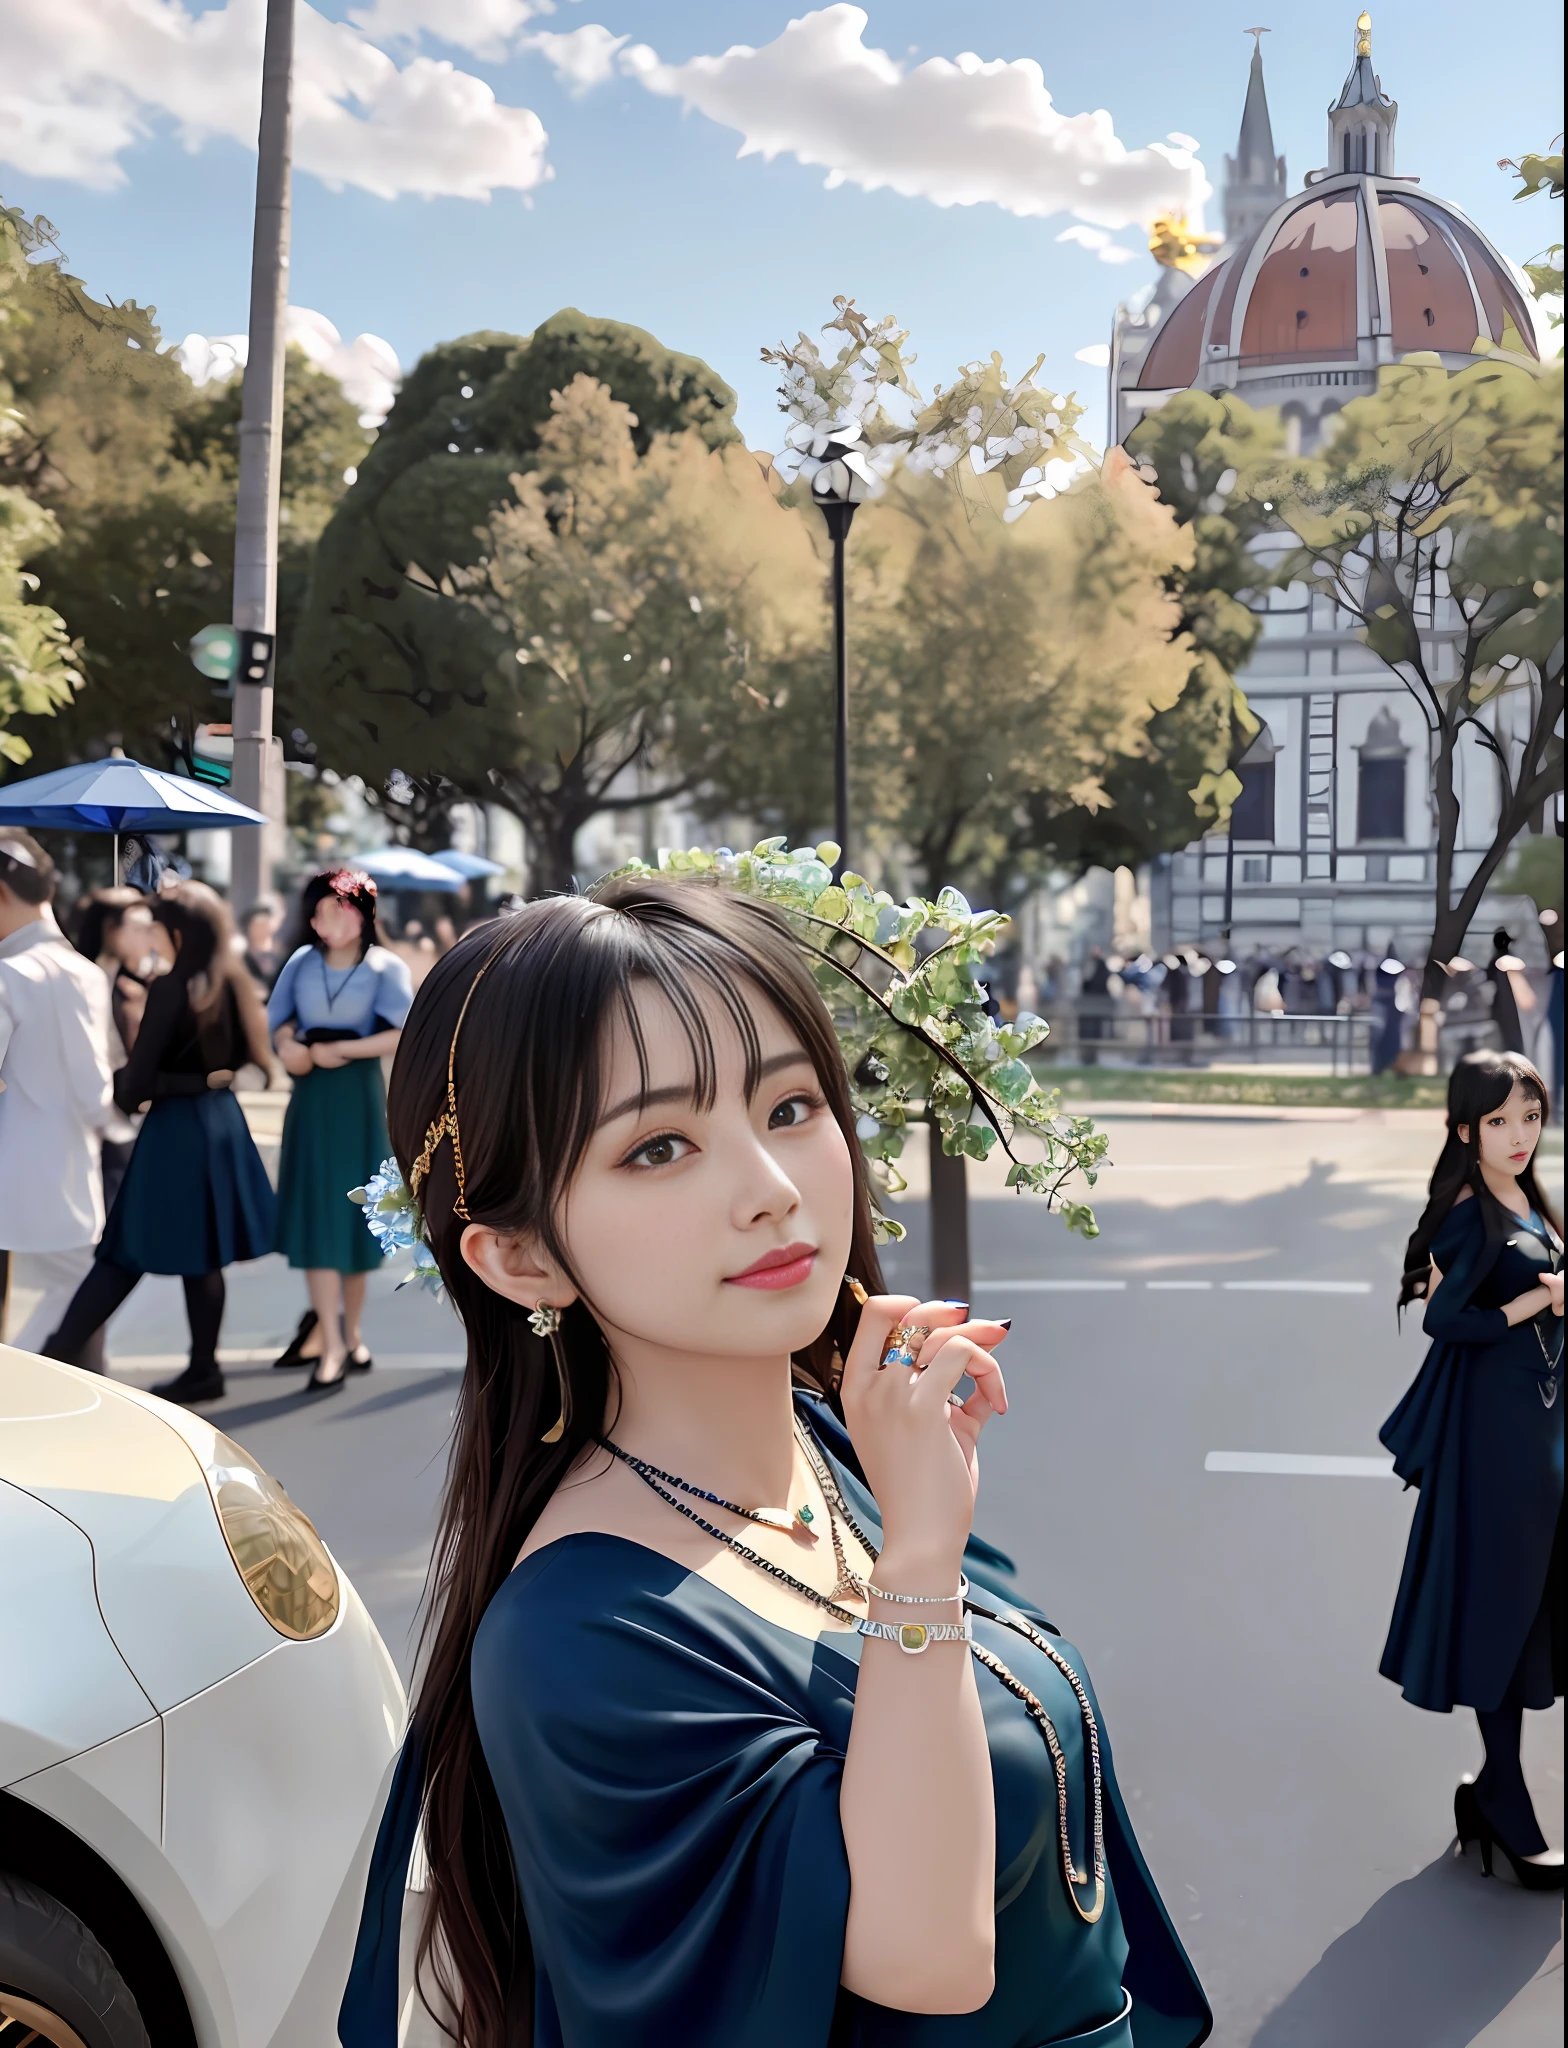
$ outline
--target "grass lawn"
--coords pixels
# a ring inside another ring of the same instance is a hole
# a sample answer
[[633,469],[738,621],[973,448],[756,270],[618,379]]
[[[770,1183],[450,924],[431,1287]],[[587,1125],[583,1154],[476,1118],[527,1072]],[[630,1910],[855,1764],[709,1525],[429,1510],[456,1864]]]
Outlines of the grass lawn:
[[1337,1077],[1315,1073],[1288,1074],[1182,1069],[1065,1066],[1042,1060],[1034,1068],[1043,1086],[1060,1088],[1065,1104],[1077,1100],[1378,1108],[1443,1108],[1446,1101],[1447,1077],[1415,1077],[1392,1074]]

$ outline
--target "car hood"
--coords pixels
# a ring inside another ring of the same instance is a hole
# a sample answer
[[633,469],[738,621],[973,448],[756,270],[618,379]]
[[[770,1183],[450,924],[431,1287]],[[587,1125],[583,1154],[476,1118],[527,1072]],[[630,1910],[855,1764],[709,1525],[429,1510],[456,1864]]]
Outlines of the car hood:
[[0,1345],[0,1477],[55,1509],[81,1529],[92,1545],[97,1596],[103,1619],[127,1665],[159,1712],[167,1710],[278,1647],[282,1639],[254,1605],[224,1538],[206,1476],[219,1434],[198,1416],[110,1379]]

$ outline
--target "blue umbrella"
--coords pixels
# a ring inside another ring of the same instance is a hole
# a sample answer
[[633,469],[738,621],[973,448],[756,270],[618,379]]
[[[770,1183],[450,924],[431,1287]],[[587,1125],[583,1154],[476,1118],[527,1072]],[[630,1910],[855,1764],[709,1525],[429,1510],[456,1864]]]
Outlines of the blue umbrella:
[[0,786],[0,822],[23,827],[113,833],[116,879],[119,872],[119,836],[132,830],[169,832],[239,828],[265,824],[265,817],[214,787],[116,755]]
[[434,856],[441,864],[454,870],[466,879],[488,878],[506,872],[503,864],[476,854],[449,848]]
[[342,864],[365,872],[379,884],[395,889],[426,890],[442,893],[457,893],[466,878],[444,860],[405,846],[392,845],[361,855],[354,855]]

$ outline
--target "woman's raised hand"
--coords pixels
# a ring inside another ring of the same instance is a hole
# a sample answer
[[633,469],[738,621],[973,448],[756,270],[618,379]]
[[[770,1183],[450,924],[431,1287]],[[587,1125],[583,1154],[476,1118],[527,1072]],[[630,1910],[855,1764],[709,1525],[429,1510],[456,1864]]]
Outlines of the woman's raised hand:
[[[883,1518],[884,1546],[879,1581],[891,1589],[934,1593],[947,1583],[957,1584],[963,1550],[969,1536],[978,1477],[977,1440],[988,1419],[1007,1410],[1002,1372],[990,1353],[1008,1334],[1005,1323],[967,1319],[967,1304],[885,1295],[868,1299],[847,1358],[840,1389],[847,1427]],[[891,1336],[902,1324],[930,1331],[916,1343],[920,1370],[883,1361]],[[975,1382],[974,1391],[960,1408],[948,1399],[966,1373]]]

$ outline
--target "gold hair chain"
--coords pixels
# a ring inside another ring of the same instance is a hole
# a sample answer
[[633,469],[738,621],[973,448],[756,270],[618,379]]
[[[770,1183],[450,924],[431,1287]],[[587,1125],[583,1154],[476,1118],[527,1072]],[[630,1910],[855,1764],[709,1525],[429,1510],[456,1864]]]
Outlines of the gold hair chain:
[[434,1154],[443,1138],[449,1136],[452,1147],[457,1194],[452,1213],[464,1221],[471,1220],[466,1202],[466,1176],[459,1132],[455,1088],[455,1057],[459,1035],[474,993],[500,951],[498,946],[475,976],[466,993],[455,1025],[448,1051],[445,1105],[441,1113],[428,1127],[422,1151],[414,1163],[409,1178],[410,1193],[417,1199],[431,1169]]

